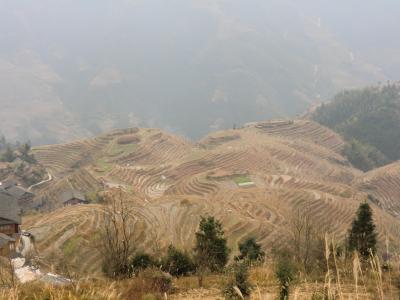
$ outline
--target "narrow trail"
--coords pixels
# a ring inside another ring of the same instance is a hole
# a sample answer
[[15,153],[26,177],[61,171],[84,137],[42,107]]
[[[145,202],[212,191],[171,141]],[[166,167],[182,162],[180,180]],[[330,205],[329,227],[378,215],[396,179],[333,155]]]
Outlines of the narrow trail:
[[32,185],[30,187],[29,186],[27,190],[30,191],[31,191],[31,189],[38,186],[48,182],[52,180],[53,178],[51,174],[50,173],[49,171],[48,173],[48,179],[46,179],[42,181]]

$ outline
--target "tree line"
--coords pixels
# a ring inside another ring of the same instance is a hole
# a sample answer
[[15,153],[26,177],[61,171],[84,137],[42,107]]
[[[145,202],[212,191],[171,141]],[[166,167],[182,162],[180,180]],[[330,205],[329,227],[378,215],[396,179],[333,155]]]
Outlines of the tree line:
[[23,143],[17,142],[13,143],[6,140],[5,136],[0,136],[0,162],[14,162],[18,158],[27,163],[33,164],[37,162],[32,153],[30,153],[31,149],[31,143],[28,141]]
[[329,127],[343,136],[347,143],[344,150],[344,154],[355,167],[365,171],[378,167],[396,160],[400,159],[400,85],[396,84],[388,83],[389,84],[369,87],[363,89],[349,90],[344,91],[336,95],[331,102],[323,104],[313,113],[312,119],[325,126]]

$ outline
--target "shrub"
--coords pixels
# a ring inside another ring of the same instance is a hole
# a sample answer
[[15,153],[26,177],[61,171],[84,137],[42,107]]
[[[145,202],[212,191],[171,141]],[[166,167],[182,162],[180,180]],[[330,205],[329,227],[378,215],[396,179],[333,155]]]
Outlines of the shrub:
[[251,285],[248,280],[248,265],[242,262],[240,263],[236,262],[231,268],[231,275],[228,282],[223,291],[225,299],[236,299],[249,298],[251,291]]
[[156,265],[155,261],[150,255],[143,252],[140,252],[135,255],[134,256],[131,261],[130,266],[132,270],[132,272],[136,274],[140,271]]
[[247,238],[247,239],[238,245],[240,253],[236,258],[235,256],[235,260],[245,260],[249,262],[263,261],[265,256],[265,252],[261,250],[261,245],[256,242],[255,238]]
[[196,233],[196,245],[194,249],[196,261],[200,269],[206,269],[212,272],[221,271],[224,267],[228,261],[229,251],[222,227],[221,223],[213,217],[209,216],[210,217],[202,217],[199,225],[199,229]]
[[122,291],[118,299],[134,299],[159,300],[164,299],[163,294],[169,292],[172,288],[172,278],[169,274],[165,273],[158,269],[153,267],[154,268],[148,268],[139,272],[138,276],[126,282],[127,289]]
[[167,272],[174,276],[178,277],[181,276],[185,276],[195,271],[195,266],[191,258],[185,253],[181,251],[170,245],[166,256],[163,261],[162,268]]
[[295,270],[293,265],[290,259],[286,257],[280,257],[276,266],[275,274],[281,286],[279,298],[281,300],[287,300],[289,297],[289,287],[291,282],[294,278],[294,272]]
[[139,278],[149,286],[150,290],[156,292],[165,293],[171,290],[172,286],[172,276],[156,268],[147,268],[139,273]]

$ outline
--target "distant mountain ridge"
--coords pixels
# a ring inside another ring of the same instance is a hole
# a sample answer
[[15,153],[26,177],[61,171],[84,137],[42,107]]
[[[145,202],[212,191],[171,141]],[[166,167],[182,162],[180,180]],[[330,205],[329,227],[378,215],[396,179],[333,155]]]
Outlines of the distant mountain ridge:
[[0,119],[0,130],[8,137],[18,139],[31,139],[34,144],[70,141],[79,137],[92,136],[111,129],[140,125],[163,128],[196,139],[211,131],[243,124],[249,121],[280,117],[290,117],[303,112],[313,103],[329,98],[342,89],[384,80],[388,77],[385,68],[376,65],[347,44],[321,7],[303,4],[293,0],[265,1],[253,0],[244,4],[239,1],[172,1],[167,5],[162,0],[138,1],[107,0],[80,2],[43,0],[39,2],[5,0],[0,15],[2,22],[0,29],[0,76],[3,80],[0,90],[0,107],[6,107]]

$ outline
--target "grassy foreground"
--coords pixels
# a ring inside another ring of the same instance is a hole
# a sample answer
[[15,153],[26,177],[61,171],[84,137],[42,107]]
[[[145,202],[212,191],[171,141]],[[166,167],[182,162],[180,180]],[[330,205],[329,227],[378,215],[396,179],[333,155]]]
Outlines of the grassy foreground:
[[[153,281],[149,281],[147,275],[140,274],[134,278],[116,281],[100,278],[80,279],[67,286],[56,286],[38,282],[10,285],[0,288],[0,300],[37,299],[48,299],[61,300],[65,299],[88,300],[142,299],[146,300],[157,299],[224,299],[221,292],[227,281],[228,275],[222,274],[205,276],[202,289],[198,287],[198,278],[193,276],[174,278],[171,285],[166,289]],[[399,264],[394,265],[385,271],[381,269],[376,260],[371,260],[369,267],[363,271],[360,267],[359,261],[356,259],[346,266],[339,263],[331,269],[324,275],[309,276],[299,273],[296,280],[290,286],[290,299],[395,299],[399,299],[400,294],[398,287],[400,275]],[[250,299],[264,300],[269,299],[278,299],[280,287],[275,277],[274,267],[271,263],[252,268],[250,272],[250,281],[252,285],[252,294]]]

